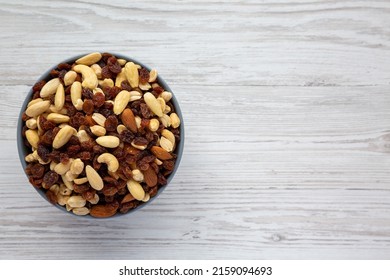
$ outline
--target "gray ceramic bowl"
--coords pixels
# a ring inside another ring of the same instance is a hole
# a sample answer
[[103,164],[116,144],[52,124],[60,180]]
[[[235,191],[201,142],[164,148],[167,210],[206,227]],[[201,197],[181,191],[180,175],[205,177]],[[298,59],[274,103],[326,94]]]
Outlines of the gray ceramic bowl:
[[[172,97],[171,102],[174,106],[177,114],[181,120],[180,129],[180,141],[176,148],[175,153],[177,154],[177,158],[173,172],[167,177],[167,185],[160,187],[157,194],[147,202],[140,205],[134,209],[131,210],[125,214],[118,213],[110,218],[113,218],[126,215],[140,209],[149,204],[158,197],[169,184],[173,178],[179,166],[183,152],[184,146],[184,125],[182,113],[180,109],[179,104],[171,89],[159,74],[156,81],[166,90],[172,92]],[[26,109],[28,102],[31,100],[33,93],[31,88],[26,97],[21,108],[18,120],[17,127],[17,142],[18,150],[20,161],[24,171],[27,165],[24,159],[31,151],[24,144],[22,133],[23,123],[22,119],[22,115]],[[41,76],[37,81],[46,80],[50,78],[49,74],[51,70],[56,68],[59,63],[67,63],[72,64],[75,60],[87,54],[81,54],[81,55],[70,58],[64,61],[58,63]],[[152,69],[144,64],[132,58],[120,54],[114,53],[110,53],[117,57],[130,61],[140,65],[150,71]],[[95,218],[89,215],[83,216],[77,216],[71,212],[67,212],[65,208],[57,204],[56,203],[55,207],[67,213],[69,213],[75,216],[80,217],[95,219]],[[40,189],[34,187],[32,185],[24,187],[30,187],[36,189],[39,194],[49,203],[44,192]]]

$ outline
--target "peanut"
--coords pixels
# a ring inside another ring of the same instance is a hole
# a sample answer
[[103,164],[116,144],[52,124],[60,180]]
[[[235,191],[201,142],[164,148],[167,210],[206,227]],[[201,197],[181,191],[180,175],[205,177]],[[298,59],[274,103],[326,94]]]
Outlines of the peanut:
[[64,184],[68,189],[73,190],[74,188],[73,189],[73,184],[72,182],[67,180],[65,176],[65,174],[63,175],[61,175],[62,180]]
[[91,139],[90,137],[85,130],[81,130],[77,132],[77,136],[80,142],[85,142],[90,140]]
[[69,170],[65,173],[64,177],[65,179],[66,180],[70,182],[73,182],[75,178],[77,178],[78,175],[74,174]]
[[161,93],[160,96],[162,98],[166,101],[164,102],[168,102],[170,101],[172,97],[172,93],[167,91],[165,91]]
[[94,64],[90,66],[91,68],[95,73],[98,79],[101,79],[102,78],[101,73],[102,75],[102,70],[100,66],[98,64]]
[[160,123],[159,124],[159,120],[153,118],[153,119],[150,120],[149,125],[149,130],[153,132],[157,131],[159,127]]
[[120,134],[124,131],[128,129],[122,124],[121,124],[117,126],[117,132]]
[[117,59],[118,63],[122,66],[123,66],[128,62],[124,59]]
[[166,103],[164,99],[160,97],[158,97],[157,100],[160,104],[162,112],[163,112],[165,111]]
[[119,167],[119,163],[116,157],[113,155],[109,153],[102,153],[97,159],[98,162],[107,164],[108,171],[112,172],[116,172],[117,171]]
[[84,169],[84,163],[81,159],[77,158],[72,163],[70,167],[70,172],[73,174],[77,175],[81,174]]
[[103,127],[99,125],[93,125],[95,126],[91,126],[90,129],[93,134],[99,137],[100,136],[104,136],[106,133],[106,129]]
[[68,159],[70,160],[66,163],[62,163],[62,162],[58,164],[54,167],[54,171],[58,174],[61,175],[65,175],[69,170],[71,165],[73,161],[73,159]]
[[140,182],[142,182],[144,180],[144,176],[142,172],[138,169],[134,169],[133,171],[132,169],[132,177],[135,181]]
[[88,208],[84,207],[80,207],[72,209],[72,212],[77,215],[81,216],[82,215],[88,215],[90,211]]
[[58,149],[65,145],[69,140],[74,133],[76,133],[76,130],[72,127],[68,125],[65,125],[64,127],[60,129],[60,130],[56,135],[53,141],[53,148]]
[[172,144],[174,148],[175,145],[175,138],[174,134],[169,130],[165,129],[163,131],[162,129],[161,135],[168,139]]
[[132,88],[134,88],[138,87],[139,83],[139,75],[137,67],[133,62],[127,62],[125,65],[124,70],[126,77],[128,81]]
[[34,104],[38,102],[43,101],[43,99],[41,98],[37,98],[32,100],[28,103],[27,107],[29,107]]
[[51,121],[58,124],[61,123],[66,123],[70,121],[70,117],[62,114],[55,113],[51,113],[47,116],[47,120]]
[[94,198],[93,198],[89,200],[88,201],[92,204],[97,204],[99,202],[99,198],[98,194],[95,194]]
[[47,82],[42,88],[40,92],[40,97],[45,98],[49,97],[55,93],[57,89],[60,84],[60,79],[58,78],[54,78]]
[[140,82],[139,87],[140,89],[144,91],[148,90],[152,87],[151,86],[148,82],[144,84],[141,84]]
[[25,112],[29,117],[33,117],[34,118],[40,115],[46,111],[50,106],[50,101],[48,100],[43,100],[45,101],[40,101],[35,103],[27,108]]
[[114,83],[112,79],[107,79],[107,78],[102,81],[99,81],[99,86],[103,87],[101,88],[109,87],[110,87],[110,88],[114,86]]
[[166,126],[166,128],[171,126],[171,119],[168,115],[164,114],[163,116],[159,118],[160,122],[162,123],[165,128]]
[[96,75],[94,71],[89,67],[88,66],[79,64],[73,67],[73,70],[81,74],[83,78],[82,86],[91,89],[91,90],[94,89],[98,86],[98,80]]
[[96,142],[100,145],[107,148],[115,148],[119,146],[120,142],[119,138],[115,136],[101,136],[96,139]]
[[84,184],[88,182],[88,179],[85,177],[81,177],[83,178],[78,178],[74,179],[74,183],[78,185]]
[[178,128],[180,125],[180,120],[177,114],[176,113],[172,113],[170,114],[171,124],[173,128]]
[[152,93],[148,92],[144,94],[144,98],[145,102],[151,111],[158,116],[161,117],[163,116],[163,111],[162,111],[160,103],[157,100]]
[[37,130],[28,129],[25,134],[28,142],[33,148],[37,149],[38,147],[39,138]]
[[158,74],[156,69],[152,69],[149,74],[149,81],[147,82],[151,83],[155,81],[156,81],[157,77]]
[[147,146],[148,145],[136,145],[133,140],[131,143],[131,147],[132,146],[137,149],[141,150],[145,150]]
[[122,82],[127,80],[124,70],[124,69],[123,67],[121,71],[117,76],[115,82],[115,86],[120,87],[121,87]]
[[93,113],[92,118],[97,124],[103,127],[105,126],[105,123],[106,119],[102,114],[98,113]]
[[150,196],[149,193],[145,193],[145,195],[143,199],[142,198],[142,202],[146,202],[150,200]]
[[86,171],[86,175],[90,184],[92,188],[99,191],[99,190],[103,189],[104,185],[102,178],[100,176],[94,168],[89,165],[87,165],[85,169]]
[[77,196],[75,195],[70,197],[67,202],[68,205],[73,208],[84,207],[86,203],[86,200],[81,196]]
[[97,52],[93,52],[93,53],[88,54],[76,60],[76,64],[82,64],[88,66],[94,64],[99,61],[102,57],[101,53]]
[[127,187],[132,196],[136,199],[140,201],[145,197],[145,193],[141,185],[136,181],[132,179],[131,179],[127,181]]
[[69,85],[73,84],[77,76],[77,73],[75,71],[71,70],[67,72],[64,77],[64,84],[65,86],[69,86]]
[[65,206],[67,202],[70,197],[70,196],[63,195],[59,193],[57,195],[57,203],[62,206]]
[[122,112],[126,107],[130,100],[130,92],[126,91],[127,90],[123,90],[115,97],[113,110],[116,115],[118,115],[122,113]]
[[160,140],[160,146],[165,150],[168,152],[172,152],[173,148],[173,146],[172,142],[170,142],[167,138],[163,137],[161,137]]
[[137,91],[131,91],[130,94],[130,102],[131,102],[141,99],[142,97],[141,93]]
[[135,116],[136,125],[138,129],[141,127],[141,123],[142,119],[138,116]]
[[31,129],[36,129],[37,127],[37,123],[36,119],[32,118],[33,119],[28,119],[26,122],[26,126]]

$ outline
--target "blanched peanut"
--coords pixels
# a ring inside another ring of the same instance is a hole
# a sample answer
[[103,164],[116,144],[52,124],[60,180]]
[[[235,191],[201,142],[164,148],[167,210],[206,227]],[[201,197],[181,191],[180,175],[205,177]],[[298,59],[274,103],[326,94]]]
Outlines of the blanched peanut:
[[95,126],[91,126],[90,129],[93,134],[97,136],[104,136],[106,133],[106,129],[103,127],[99,125],[93,125]]
[[77,76],[77,73],[75,71],[71,70],[67,72],[64,77],[64,82],[65,86],[69,86],[69,85],[73,84]]
[[171,113],[173,114],[170,114],[171,123],[173,128],[178,128],[180,125],[180,120],[177,114],[175,113]]
[[88,215],[90,211],[88,208],[84,207],[76,207],[78,208],[73,208],[72,211],[74,214],[81,216],[84,215]]
[[40,92],[40,97],[45,98],[49,97],[55,93],[58,87],[61,83],[59,78],[54,78],[47,82],[42,88]]
[[84,169],[84,163],[81,159],[77,158],[72,163],[70,167],[70,172],[73,174],[77,175],[81,174]]
[[98,174],[96,170],[95,170],[89,165],[87,165],[86,168],[86,175],[90,184],[92,188],[99,191],[99,190],[103,189],[104,183],[103,185],[103,181],[99,174]]
[[28,119],[26,122],[26,126],[31,129],[36,129],[37,127],[37,123],[36,119],[35,119],[31,118],[33,119]]
[[133,171],[132,169],[132,176],[134,180],[138,182],[142,182],[144,180],[144,176],[142,172],[138,169],[134,169]]
[[159,127],[160,123],[159,120],[155,119],[151,119],[149,123],[149,130],[153,132],[157,131]]
[[101,67],[97,64],[94,64],[90,66],[91,68],[95,73],[98,79],[99,79],[103,78],[101,77],[102,71]]
[[158,74],[156,69],[152,69],[149,74],[149,81],[147,82],[151,83],[155,81],[156,81],[157,77]]
[[39,140],[38,131],[36,130],[28,129],[25,133],[27,140],[32,147],[36,149],[37,149]]
[[68,199],[67,203],[70,207],[74,208],[75,207],[84,207],[86,203],[86,200],[81,196],[72,196]]
[[167,91],[165,91],[161,93],[160,96],[162,98],[166,101],[164,102],[168,102],[170,101],[172,97],[172,93]]
[[54,167],[54,171],[58,174],[61,175],[65,175],[70,168],[71,165],[73,161],[73,159],[68,159],[70,160],[66,163],[62,163],[62,162],[58,164]]

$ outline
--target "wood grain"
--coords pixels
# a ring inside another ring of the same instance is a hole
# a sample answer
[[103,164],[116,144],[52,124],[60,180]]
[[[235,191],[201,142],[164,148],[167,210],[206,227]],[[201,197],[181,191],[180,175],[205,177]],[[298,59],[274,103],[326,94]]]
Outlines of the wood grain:
[[[330,259],[389,259],[390,253],[390,3],[386,1],[183,1],[119,1],[104,1],[0,1],[0,115],[0,244],[1,258],[18,259]],[[16,149],[16,124],[20,108],[28,90],[41,74],[59,61],[78,54],[94,50],[111,51],[126,54],[156,68],[172,88],[181,105],[186,129],[185,151],[180,168],[171,184],[160,197],[147,207],[123,218],[100,221],[79,219],[56,210],[41,198],[29,184],[21,168]]]

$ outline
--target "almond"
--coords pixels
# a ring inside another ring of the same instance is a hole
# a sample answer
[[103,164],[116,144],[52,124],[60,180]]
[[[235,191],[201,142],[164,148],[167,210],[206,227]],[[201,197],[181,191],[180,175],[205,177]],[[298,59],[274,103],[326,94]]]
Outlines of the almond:
[[50,106],[50,101],[48,100],[43,100],[45,101],[40,101],[33,104],[28,107],[25,112],[29,117],[36,117],[40,115],[46,111]]
[[120,142],[119,138],[115,136],[101,136],[96,139],[96,141],[97,143],[102,146],[108,148],[115,148],[119,146]]
[[168,160],[173,158],[172,155],[162,148],[157,146],[153,146],[151,149],[151,151],[158,159],[163,160]]
[[150,187],[157,185],[157,181],[158,181],[156,173],[155,173],[153,168],[149,167],[147,170],[143,171],[144,179],[145,183]]
[[88,178],[89,183],[93,189],[100,191],[99,190],[103,189],[104,185],[102,178],[100,176],[94,168],[89,165],[87,165],[85,169],[87,178]]
[[128,194],[122,199],[121,204],[129,202],[135,200],[135,199],[130,193]]
[[76,60],[76,64],[81,64],[89,66],[97,62],[101,59],[102,56],[101,53],[98,52],[94,52],[86,55]]
[[113,110],[116,115],[117,115],[121,114],[128,104],[131,96],[129,91],[123,90],[122,91],[118,93],[114,100],[114,105]]
[[58,149],[65,145],[69,140],[74,133],[76,133],[76,130],[72,127],[68,125],[65,125],[64,127],[60,129],[60,130],[56,135],[53,141],[53,148]]
[[60,84],[61,83],[59,78],[54,78],[47,82],[42,88],[40,92],[40,97],[45,98],[49,97],[55,93],[56,93],[57,89]]
[[152,112],[159,117],[162,117],[163,115],[163,110],[162,110],[160,102],[158,101],[152,93],[148,92],[144,94],[144,100],[147,105]]
[[57,88],[55,96],[54,105],[55,103],[55,109],[58,111],[60,111],[63,107],[65,103],[65,95],[64,88],[62,84],[60,84]]
[[119,206],[111,204],[108,204],[104,205],[93,205],[90,211],[90,215],[97,218],[105,218],[110,217],[116,214],[118,207]]
[[121,116],[122,123],[130,130],[134,133],[138,132],[137,131],[137,127],[134,114],[133,113],[131,109],[127,108],[123,111],[123,112]]
[[132,88],[134,88],[138,87],[139,83],[139,75],[137,66],[132,62],[127,62],[125,65],[124,70],[126,77],[128,81]]
[[140,184],[141,183],[139,183],[132,179],[131,179],[127,181],[127,187],[130,193],[135,199],[140,201],[141,200],[144,198],[145,194],[145,192]]

